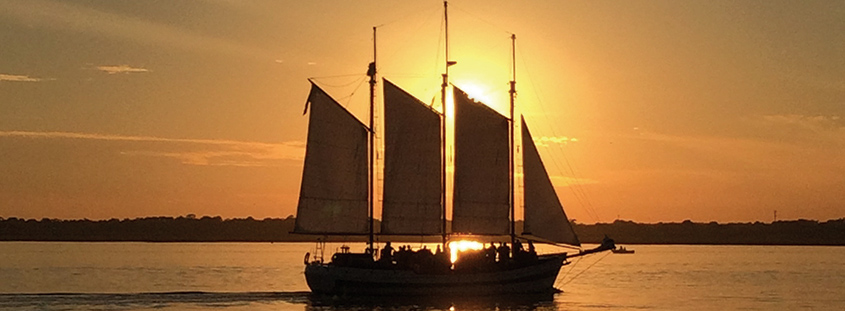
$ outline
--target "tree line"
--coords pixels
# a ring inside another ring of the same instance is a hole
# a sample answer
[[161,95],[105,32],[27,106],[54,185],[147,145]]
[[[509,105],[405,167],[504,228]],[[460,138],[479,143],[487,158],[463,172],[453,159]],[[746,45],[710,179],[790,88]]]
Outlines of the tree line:
[[776,221],[771,223],[756,222],[752,223],[734,223],[720,224],[715,222],[703,223],[696,223],[688,220],[678,223],[641,224],[630,221],[617,220],[612,223],[600,223],[592,225],[586,225],[576,224],[574,228],[576,232],[582,240],[594,243],[606,235],[610,236],[619,244],[702,244],[725,245],[836,245],[845,246],[845,218],[822,222],[811,220]]
[[[193,215],[177,217],[150,217],[130,219],[93,220],[83,219],[79,220],[0,218],[0,241],[133,241],[156,242],[291,242],[314,241],[323,236],[293,234],[295,217],[255,219],[251,217],[245,218],[224,219],[219,216],[198,218]],[[630,221],[618,220],[611,223],[583,224],[574,223],[574,229],[583,243],[600,243],[606,234],[620,244],[712,244],[735,245],[845,245],[845,218],[822,222],[811,220],[778,221],[771,223],[696,223],[688,220],[680,223],[641,224]],[[333,237],[333,240],[350,242],[365,241],[365,236]],[[396,240],[438,242],[440,237],[423,238],[417,237],[404,237]],[[517,222],[517,231],[521,232],[522,223]]]

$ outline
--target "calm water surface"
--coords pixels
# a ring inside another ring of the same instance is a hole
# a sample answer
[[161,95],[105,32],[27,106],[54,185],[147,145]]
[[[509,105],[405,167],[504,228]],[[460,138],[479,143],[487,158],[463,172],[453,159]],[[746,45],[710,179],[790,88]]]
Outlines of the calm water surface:
[[0,246],[0,310],[328,310],[648,310],[845,310],[845,247],[747,246],[673,246],[633,245],[636,255],[599,254],[588,257],[563,268],[556,285],[565,292],[549,297],[507,297],[430,301],[327,301],[310,297],[302,272],[304,252],[313,252],[314,243],[53,243],[2,242]]

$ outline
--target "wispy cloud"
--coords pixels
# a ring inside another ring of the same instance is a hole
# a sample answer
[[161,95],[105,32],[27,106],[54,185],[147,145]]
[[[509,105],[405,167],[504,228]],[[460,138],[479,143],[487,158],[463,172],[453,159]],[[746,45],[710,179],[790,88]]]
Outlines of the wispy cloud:
[[0,74],[0,81],[22,82],[36,82],[45,81],[45,79],[31,77],[26,75]]
[[[841,160],[842,149],[845,145],[845,120],[838,116],[809,116],[797,114],[754,116],[747,125],[752,125],[747,130],[749,134],[736,136],[700,135],[683,135],[638,131],[634,134],[624,134],[615,136],[634,142],[647,143],[652,158],[658,155],[657,151],[662,150],[667,153],[662,158],[674,160],[661,163],[683,163],[685,167],[692,167],[694,163],[711,173],[716,172],[723,175],[732,172],[744,175],[753,173],[770,174],[775,171],[790,171],[797,175],[815,174],[820,175],[845,169],[845,161]],[[687,153],[677,151],[686,149]]]
[[834,130],[839,130],[845,128],[844,120],[839,116],[826,116],[822,115],[810,116],[798,114],[783,114],[781,115],[768,115],[762,116],[762,119],[771,124],[795,126],[816,132],[820,132]]
[[151,45],[184,48],[207,52],[235,54],[260,59],[276,59],[277,55],[260,48],[249,46],[230,40],[218,38],[161,23],[148,20],[129,15],[114,13],[90,8],[73,2],[33,0],[13,0],[9,1],[0,1],[0,17],[15,22],[31,27],[40,27],[58,30],[91,34]]
[[273,148],[269,149],[256,148],[256,149],[241,151],[229,150],[207,151],[167,152],[141,151],[125,151],[120,153],[124,155],[158,157],[175,159],[184,164],[204,166],[228,166],[251,167],[258,167],[275,166],[274,162],[281,160],[287,160],[297,158],[295,157],[284,156],[275,152]]
[[543,136],[535,139],[534,141],[536,145],[541,146],[547,147],[551,144],[567,144],[571,142],[578,142],[578,139],[573,137],[568,137],[564,136],[554,137]]
[[0,131],[0,137],[9,137],[50,138],[62,138],[87,139],[117,141],[159,142],[195,143],[200,144],[229,145],[256,145],[273,146],[277,144],[257,142],[252,142],[225,140],[195,139],[167,138],[149,136],[133,136],[89,133],[67,132],[43,132],[21,131]]
[[143,73],[150,72],[150,70],[143,68],[138,67],[134,67],[127,65],[105,65],[103,66],[97,66],[96,69],[105,72],[109,74],[128,73]]
[[[72,139],[95,140],[110,142],[128,142],[177,144],[180,149],[188,149],[183,151],[136,150],[122,151],[121,154],[131,156],[144,156],[169,158],[179,160],[182,164],[197,165],[228,166],[277,166],[279,161],[288,160],[298,160],[302,158],[304,146],[302,142],[295,141],[280,143],[271,143],[244,141],[201,139],[167,138],[149,136],[133,136],[67,132],[0,131],[0,137],[18,137],[36,139]],[[145,146],[149,149],[155,149],[154,146]]]
[[814,147],[840,148],[845,147],[845,119],[837,115],[813,115],[791,114],[781,114],[779,115],[766,115],[756,119],[756,124],[760,129],[773,134],[781,141],[787,141],[796,145],[815,145]]

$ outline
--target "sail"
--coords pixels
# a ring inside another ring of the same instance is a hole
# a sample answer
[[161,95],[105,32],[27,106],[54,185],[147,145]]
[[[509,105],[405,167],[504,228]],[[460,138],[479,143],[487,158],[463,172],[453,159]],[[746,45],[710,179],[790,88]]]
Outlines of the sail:
[[565,213],[538,152],[524,119],[522,119],[522,137],[524,169],[523,167],[524,189],[524,231],[528,234],[555,242],[579,246],[580,243]]
[[509,124],[508,119],[482,103],[470,99],[467,94],[454,87],[455,122],[453,220],[451,232],[473,234],[510,234],[509,205]]
[[385,79],[384,92],[385,136],[383,204],[381,230],[381,234],[398,234],[425,235],[441,233],[442,216],[441,197],[441,119],[439,114],[414,97]]
[[368,128],[358,120],[321,89],[313,83],[308,100],[310,104],[310,114],[305,158],[294,232],[299,233],[343,234],[367,233],[369,229],[368,202]]

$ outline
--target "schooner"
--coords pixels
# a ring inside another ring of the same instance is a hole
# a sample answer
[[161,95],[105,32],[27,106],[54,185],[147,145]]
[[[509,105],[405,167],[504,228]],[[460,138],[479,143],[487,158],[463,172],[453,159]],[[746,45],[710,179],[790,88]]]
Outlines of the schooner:
[[[353,254],[346,248],[326,263],[320,255],[311,262],[306,256],[305,278],[313,293],[353,295],[489,295],[523,293],[550,293],[560,269],[570,258],[613,248],[613,242],[608,240],[597,248],[570,255],[559,253],[539,255],[516,249],[521,241],[563,244],[578,247],[580,243],[563,209],[524,119],[520,118],[523,156],[524,232],[515,233],[514,166],[514,98],[516,93],[515,66],[510,84],[510,116],[504,116],[481,102],[472,99],[456,85],[451,88],[454,110],[454,133],[446,133],[445,108],[449,89],[448,70],[455,62],[449,60],[447,30],[445,71],[441,88],[442,112],[438,112],[388,80],[382,79],[384,122],[384,174],[380,235],[440,236],[444,252],[450,236],[509,236],[512,249],[492,263],[482,260],[450,263],[432,256],[407,264],[398,257],[377,258],[374,244],[376,232],[374,224],[374,144],[373,116],[377,81],[375,61],[370,64],[370,124],[364,124],[312,81],[305,111],[310,110],[306,151],[294,233],[322,235],[368,235],[367,251]],[[454,136],[454,173],[451,217],[447,217],[446,200],[446,134]],[[447,226],[447,218],[451,219],[451,231]]]

